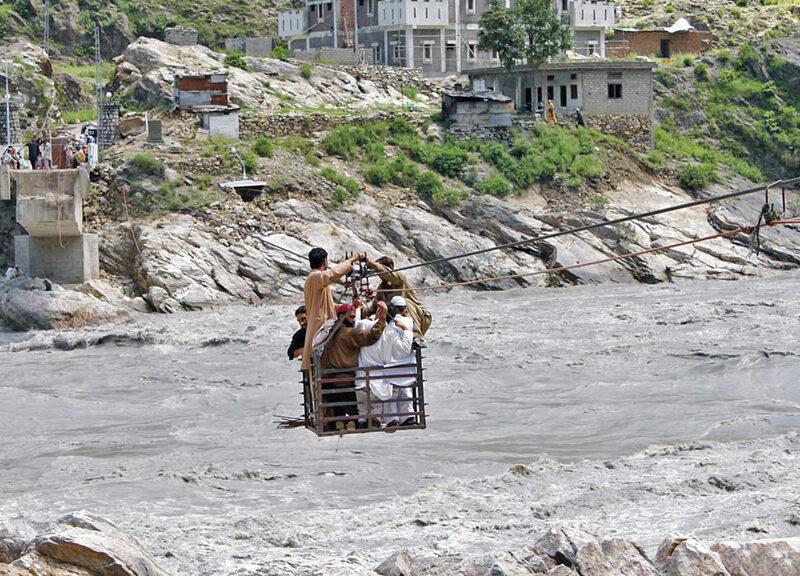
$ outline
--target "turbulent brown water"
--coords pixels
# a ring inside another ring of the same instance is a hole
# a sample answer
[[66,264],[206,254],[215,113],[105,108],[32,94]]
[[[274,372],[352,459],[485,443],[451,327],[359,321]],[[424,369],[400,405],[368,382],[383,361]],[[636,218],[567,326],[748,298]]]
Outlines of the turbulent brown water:
[[[303,430],[276,430],[273,415],[296,415],[301,412],[296,363],[289,363],[284,353],[294,327],[291,306],[233,307],[211,312],[142,318],[132,325],[72,333],[0,334],[0,525],[25,533],[69,510],[88,509],[116,522],[134,534],[174,572],[184,574],[361,574],[402,545],[424,555],[465,554],[520,545],[555,521],[586,521],[653,546],[671,530],[736,537],[756,533],[782,536],[799,533],[787,518],[800,511],[800,442],[795,432],[800,426],[800,297],[797,272],[765,279],[650,286],[638,285],[519,290],[491,293],[456,292],[430,300],[434,318],[426,361],[430,427],[427,431],[320,439]],[[513,465],[530,463],[523,476],[507,472]]]

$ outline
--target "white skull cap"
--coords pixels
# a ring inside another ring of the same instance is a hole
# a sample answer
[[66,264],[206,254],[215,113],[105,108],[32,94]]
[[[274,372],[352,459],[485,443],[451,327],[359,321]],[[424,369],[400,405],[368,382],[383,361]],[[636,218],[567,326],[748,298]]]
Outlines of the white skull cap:
[[390,302],[392,305],[399,308],[406,307],[406,301],[403,297],[398,295],[398,296],[393,296]]

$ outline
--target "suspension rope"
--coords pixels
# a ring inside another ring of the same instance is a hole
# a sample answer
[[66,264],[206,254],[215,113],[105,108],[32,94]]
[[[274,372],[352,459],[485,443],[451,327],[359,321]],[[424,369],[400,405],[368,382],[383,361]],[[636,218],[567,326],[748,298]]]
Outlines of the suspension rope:
[[[485,248],[473,251],[416,263],[393,269],[395,273],[444,263],[454,260],[510,248],[515,248],[527,244],[556,238],[640,219],[648,218],[701,205],[719,202],[767,190],[777,185],[785,186],[800,183],[800,177],[784,180],[778,180],[770,184],[711,197],[641,213],[634,214],[610,220],[590,224],[562,231],[558,231],[535,237]],[[379,276],[379,272],[372,272],[367,277]]]
[[[751,234],[757,227],[746,226],[703,237],[674,243],[667,245],[581,263],[553,268],[515,274],[482,278],[453,283],[428,286],[419,286],[414,289],[418,291],[448,290],[452,288],[505,280],[509,280],[538,275],[562,273],[581,268],[628,259],[640,257],[649,254],[661,252],[676,248],[708,241],[720,238],[730,238],[740,233]],[[783,221],[779,220],[759,225],[762,226],[793,225],[800,224],[800,220],[789,220]]]

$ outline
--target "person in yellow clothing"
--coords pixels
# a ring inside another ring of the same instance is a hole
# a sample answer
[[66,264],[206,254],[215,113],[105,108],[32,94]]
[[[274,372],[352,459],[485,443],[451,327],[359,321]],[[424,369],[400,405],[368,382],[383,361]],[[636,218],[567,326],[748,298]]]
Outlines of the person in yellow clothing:
[[555,109],[555,105],[552,100],[548,100],[547,107],[546,115],[546,119],[547,123],[552,124],[558,124],[558,120],[556,116]]
[[311,369],[312,347],[313,339],[320,327],[328,320],[336,317],[336,306],[331,285],[353,270],[353,264],[365,256],[361,254],[356,254],[351,258],[328,269],[328,254],[323,248],[315,247],[309,253],[309,262],[311,269],[304,286],[304,297],[307,316],[307,328],[302,357],[301,370],[305,371]]

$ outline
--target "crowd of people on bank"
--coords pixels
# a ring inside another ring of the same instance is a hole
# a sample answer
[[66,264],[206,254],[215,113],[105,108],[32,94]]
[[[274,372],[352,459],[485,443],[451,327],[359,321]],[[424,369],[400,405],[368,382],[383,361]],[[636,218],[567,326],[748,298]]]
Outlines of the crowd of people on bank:
[[[304,291],[305,304],[295,309],[295,317],[301,328],[293,335],[288,351],[289,360],[300,358],[304,378],[308,380],[315,354],[321,368],[337,370],[334,384],[323,384],[324,402],[335,405],[324,411],[324,415],[343,419],[327,426],[328,430],[348,428],[367,428],[368,424],[375,428],[416,424],[411,388],[416,382],[416,355],[413,343],[422,339],[430,326],[432,318],[415,291],[414,287],[403,273],[394,271],[392,258],[384,257],[374,261],[365,259],[364,254],[357,254],[342,263],[329,267],[327,251],[315,247],[309,254],[310,272],[306,280]],[[365,270],[381,279],[377,290],[361,297],[350,303],[336,305],[332,286],[350,273],[357,262],[365,262]]]
[[[54,168],[53,155],[53,145],[52,138],[44,134],[40,136],[33,136],[20,152],[14,145],[7,145],[0,156],[0,164],[6,165],[15,170],[50,170]],[[79,137],[70,134],[69,140],[64,144],[64,154],[67,168],[77,168],[90,161],[90,147],[95,144],[95,139],[88,131],[84,131]]]

